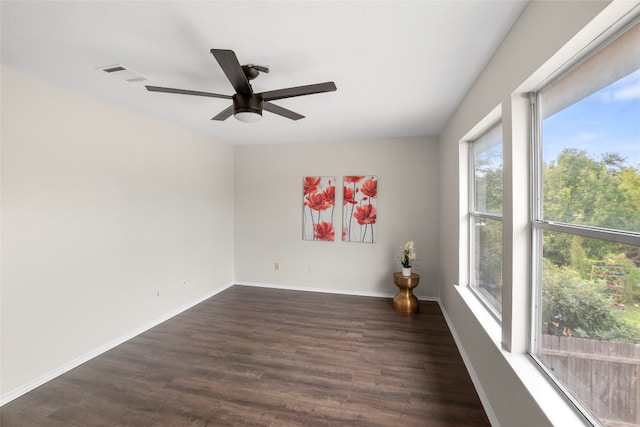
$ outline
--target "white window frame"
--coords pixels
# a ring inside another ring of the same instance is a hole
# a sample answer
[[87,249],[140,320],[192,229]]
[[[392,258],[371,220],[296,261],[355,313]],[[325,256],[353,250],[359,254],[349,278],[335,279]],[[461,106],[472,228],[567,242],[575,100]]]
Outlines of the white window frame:
[[540,338],[541,316],[540,312],[541,300],[543,245],[543,231],[550,231],[628,245],[640,246],[640,232],[613,230],[600,227],[565,223],[557,221],[544,220],[543,213],[542,151],[540,97],[545,88],[566,76],[572,70],[615,40],[628,29],[640,22],[640,17],[629,21],[620,21],[595,40],[575,58],[567,63],[530,93],[531,123],[531,184],[530,188],[531,200],[531,316],[529,354],[548,378],[594,427],[602,425],[598,418],[577,399],[569,389],[559,382],[553,373],[537,355],[540,350]]
[[[475,204],[476,195],[475,176],[475,155],[474,144],[479,140],[497,127],[502,127],[502,121],[500,117],[496,120],[493,120],[471,139],[466,141],[468,146],[468,243],[468,286],[475,296],[496,321],[502,323],[502,314],[495,309],[479,291],[475,282],[474,274],[476,270],[475,259],[476,246],[475,231],[474,225],[477,220],[486,219],[500,222],[504,234],[503,213],[499,214],[477,211]],[[501,136],[501,142],[503,154],[503,165],[504,163],[504,144]],[[501,253],[503,253],[504,247],[501,242]],[[503,173],[503,185],[504,183],[504,171]]]

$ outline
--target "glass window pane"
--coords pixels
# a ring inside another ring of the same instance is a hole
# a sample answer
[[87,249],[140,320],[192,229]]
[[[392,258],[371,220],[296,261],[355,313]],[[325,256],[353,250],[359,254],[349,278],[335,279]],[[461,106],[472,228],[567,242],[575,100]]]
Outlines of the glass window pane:
[[473,143],[475,193],[474,197],[475,211],[480,212],[496,214],[502,214],[503,181],[502,130],[500,125],[493,128],[486,134]]
[[[636,70],[617,81],[570,105],[542,121],[543,179],[543,216],[545,220],[628,231],[640,232],[640,70]],[[541,106],[543,118],[546,105],[544,99]]]
[[502,305],[502,221],[490,219],[473,217],[472,224],[473,230],[474,250],[472,262],[473,268],[471,283],[472,287],[474,287],[489,306],[499,314],[501,313]]
[[[549,373],[578,401],[605,426],[640,426],[640,401],[637,386],[640,382],[640,239],[635,238],[640,229],[640,25],[636,24],[607,45],[594,47],[594,54],[584,58],[561,77],[538,93],[540,141],[541,152],[536,160],[541,178],[541,205],[534,206],[534,225],[542,238],[533,249],[533,264],[540,277],[536,277],[537,302],[534,320],[535,354],[548,369]],[[554,231],[540,231],[551,221]],[[609,238],[631,244],[611,243]],[[613,230],[620,233],[605,232],[598,228]]]
[[637,384],[640,379],[640,247],[619,244],[562,233],[545,231],[543,235],[543,251],[539,335],[537,354],[540,359],[566,387],[606,425],[637,425]]

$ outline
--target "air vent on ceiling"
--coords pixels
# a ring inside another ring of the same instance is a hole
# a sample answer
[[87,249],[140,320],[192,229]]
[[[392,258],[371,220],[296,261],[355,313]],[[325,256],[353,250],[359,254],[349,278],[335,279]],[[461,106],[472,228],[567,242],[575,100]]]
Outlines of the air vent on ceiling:
[[131,83],[142,82],[148,80],[145,76],[137,72],[127,68],[119,64],[117,64],[97,68],[108,74],[114,76]]

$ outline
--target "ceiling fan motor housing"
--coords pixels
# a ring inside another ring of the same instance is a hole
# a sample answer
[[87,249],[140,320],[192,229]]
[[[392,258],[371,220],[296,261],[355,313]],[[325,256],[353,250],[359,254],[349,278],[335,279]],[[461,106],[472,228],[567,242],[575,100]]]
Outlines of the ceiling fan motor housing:
[[240,113],[253,113],[262,116],[263,102],[262,96],[256,94],[248,96],[236,93],[233,97],[234,115]]

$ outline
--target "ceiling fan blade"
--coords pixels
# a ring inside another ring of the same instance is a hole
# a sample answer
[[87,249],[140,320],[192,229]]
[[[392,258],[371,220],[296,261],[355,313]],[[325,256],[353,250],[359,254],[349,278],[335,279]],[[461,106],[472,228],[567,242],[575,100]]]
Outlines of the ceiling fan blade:
[[209,97],[227,99],[232,99],[232,96],[205,92],[188,90],[171,88],[152,86],[146,86],[148,91],[157,92],[171,93],[175,94],[192,95]]
[[248,96],[253,95],[253,91],[245,74],[235,54],[232,50],[220,49],[211,49],[210,51],[217,61],[225,74],[237,93],[239,94]]
[[226,120],[228,118],[232,115],[234,110],[233,105],[231,105],[212,118],[211,120],[222,121]]
[[262,105],[263,109],[272,113],[288,118],[292,120],[298,120],[306,117],[297,113],[282,107],[271,103],[267,101],[263,101]]
[[337,89],[334,82],[327,82],[323,83],[288,88],[264,92],[258,94],[262,96],[263,100],[268,101],[293,97],[327,92],[336,91]]

